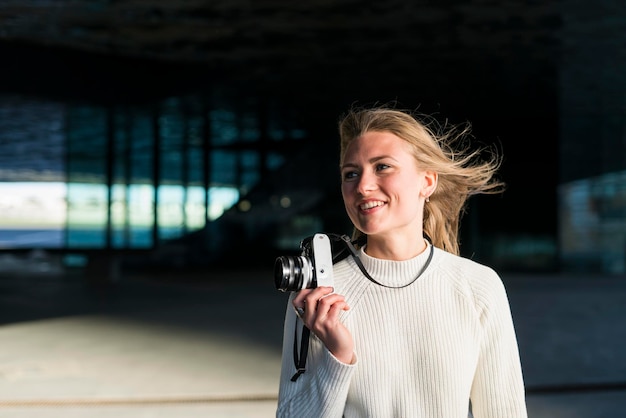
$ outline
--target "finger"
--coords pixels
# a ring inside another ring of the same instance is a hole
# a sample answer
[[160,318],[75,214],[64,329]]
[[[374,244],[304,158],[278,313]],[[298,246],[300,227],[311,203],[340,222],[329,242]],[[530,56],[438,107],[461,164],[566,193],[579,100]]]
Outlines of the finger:
[[339,320],[340,313],[344,311],[346,311],[350,309],[349,305],[344,301],[343,302],[339,302],[335,303],[331,306],[330,307],[327,314],[327,319],[334,321]]
[[338,305],[341,307],[340,310],[347,304],[343,295],[333,294],[326,295],[318,300],[316,308],[317,308],[318,315],[327,315],[330,310],[336,305]]
[[[315,308],[317,307],[317,300],[332,292],[332,288],[328,287],[323,287],[315,289],[303,289],[296,294],[291,302],[296,313],[300,319],[305,320],[305,315],[307,300],[310,300],[309,305],[313,307],[313,309],[308,309],[312,312],[315,312]],[[316,302],[311,302],[315,300]]]
[[304,302],[308,304],[312,307],[316,307],[318,302],[320,299],[333,293],[332,287],[319,287],[314,289],[304,297]]
[[325,304],[320,314],[318,307],[320,300],[324,299],[330,296],[334,296],[330,303],[335,300],[343,300],[343,296],[334,294],[332,287],[320,287],[313,289],[306,289],[299,292],[294,298],[292,303],[297,316],[306,324],[311,323],[314,319],[320,315],[326,316],[329,305]]
[[312,289],[306,289],[302,290],[297,293],[292,301],[292,306],[293,304],[294,308],[300,307],[302,308],[305,302],[304,302],[306,297],[312,292]]

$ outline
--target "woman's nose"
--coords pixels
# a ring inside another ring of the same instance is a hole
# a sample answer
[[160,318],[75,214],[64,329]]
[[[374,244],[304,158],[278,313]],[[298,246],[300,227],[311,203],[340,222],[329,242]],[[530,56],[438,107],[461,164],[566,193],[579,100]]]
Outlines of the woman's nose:
[[365,195],[376,189],[375,177],[372,173],[363,172],[359,178],[358,184],[357,186],[357,190],[360,194]]

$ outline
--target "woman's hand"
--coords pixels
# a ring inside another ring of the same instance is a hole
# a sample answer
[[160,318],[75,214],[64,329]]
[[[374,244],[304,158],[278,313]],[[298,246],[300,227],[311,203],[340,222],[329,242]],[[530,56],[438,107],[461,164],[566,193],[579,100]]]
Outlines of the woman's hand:
[[346,302],[344,296],[333,293],[333,287],[319,287],[314,289],[303,289],[296,295],[293,301],[293,306],[298,310],[304,309],[304,313],[301,316],[305,326],[311,330],[325,345],[332,354],[340,361],[349,364],[353,363],[354,359],[354,344],[352,336],[350,332],[339,319],[340,313],[350,308]]

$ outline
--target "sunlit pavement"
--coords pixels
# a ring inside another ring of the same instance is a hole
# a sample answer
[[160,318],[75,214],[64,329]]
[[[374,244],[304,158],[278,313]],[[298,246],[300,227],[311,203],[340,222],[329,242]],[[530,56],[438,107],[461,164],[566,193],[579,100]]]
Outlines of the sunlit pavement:
[[[0,276],[0,417],[32,418],[67,417],[156,417],[273,417],[275,410],[280,359],[280,344],[286,295],[275,291],[270,271],[212,273],[203,277],[177,278],[175,273],[168,274],[166,279],[124,277],[114,284],[90,283],[82,277],[38,274]],[[621,417],[626,415],[626,390],[619,386],[626,378],[626,278],[598,278],[504,275],[516,324],[529,395],[528,404],[530,418],[579,418]],[[599,391],[590,384],[612,384]]]

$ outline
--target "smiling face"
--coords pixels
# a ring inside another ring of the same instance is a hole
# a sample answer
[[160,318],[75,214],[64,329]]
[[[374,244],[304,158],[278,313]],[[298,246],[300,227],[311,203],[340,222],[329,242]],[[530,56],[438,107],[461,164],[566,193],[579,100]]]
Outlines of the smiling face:
[[431,194],[436,184],[436,175],[418,168],[410,146],[406,141],[389,132],[370,131],[353,140],[346,150],[341,167],[342,185],[342,194],[347,213],[356,228],[368,235],[368,244],[371,239],[384,238],[399,242],[413,242],[408,240],[422,239],[423,206],[425,198]]

